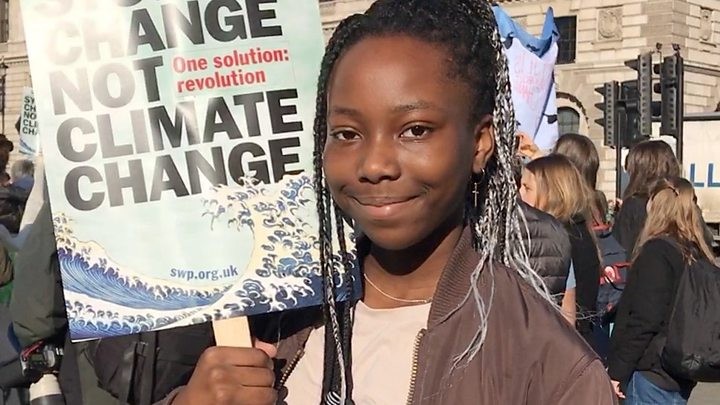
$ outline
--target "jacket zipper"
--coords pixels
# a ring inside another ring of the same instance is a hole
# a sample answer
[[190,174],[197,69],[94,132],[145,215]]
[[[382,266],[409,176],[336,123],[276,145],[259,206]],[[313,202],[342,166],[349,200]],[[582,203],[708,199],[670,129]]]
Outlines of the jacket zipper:
[[275,386],[276,389],[283,387],[290,375],[304,354],[304,348],[302,348],[297,351],[297,353],[289,364],[282,376],[278,382]]
[[415,340],[413,352],[412,371],[409,389],[407,401],[407,405],[412,405],[414,397],[418,368],[418,358],[420,346],[421,341],[427,329],[422,329],[417,335]]

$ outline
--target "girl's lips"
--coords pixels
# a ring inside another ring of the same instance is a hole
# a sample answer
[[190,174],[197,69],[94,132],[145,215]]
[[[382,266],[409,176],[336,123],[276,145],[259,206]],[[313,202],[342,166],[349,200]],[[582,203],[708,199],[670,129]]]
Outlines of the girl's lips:
[[396,204],[400,204],[411,200],[415,198],[414,196],[405,197],[385,196],[379,197],[353,197],[359,204],[365,206],[378,207],[378,208],[382,207]]
[[364,212],[369,217],[375,219],[386,219],[390,217],[393,217],[404,212],[407,208],[417,197],[367,197],[363,198],[353,197],[353,198],[360,210]]

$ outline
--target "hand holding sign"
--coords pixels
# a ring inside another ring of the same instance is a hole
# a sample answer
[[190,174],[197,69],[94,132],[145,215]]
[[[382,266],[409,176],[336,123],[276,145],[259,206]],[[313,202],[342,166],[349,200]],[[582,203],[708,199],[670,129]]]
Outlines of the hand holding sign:
[[198,363],[189,383],[177,396],[171,405],[186,405],[208,403],[221,405],[232,404],[272,405],[276,403],[277,397],[277,391],[273,388],[275,379],[274,367],[272,359],[276,353],[275,347],[267,343],[257,342],[255,348],[245,348],[215,347],[207,349]]

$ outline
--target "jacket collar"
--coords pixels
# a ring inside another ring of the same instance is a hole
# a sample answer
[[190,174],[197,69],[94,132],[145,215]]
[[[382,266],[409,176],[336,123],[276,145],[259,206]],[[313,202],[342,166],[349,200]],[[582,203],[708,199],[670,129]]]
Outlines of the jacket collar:
[[463,231],[461,236],[443,271],[434,295],[428,320],[428,327],[432,328],[448,319],[464,302],[470,292],[471,276],[478,265],[480,260],[480,255],[473,247],[473,239],[470,228],[466,227]]

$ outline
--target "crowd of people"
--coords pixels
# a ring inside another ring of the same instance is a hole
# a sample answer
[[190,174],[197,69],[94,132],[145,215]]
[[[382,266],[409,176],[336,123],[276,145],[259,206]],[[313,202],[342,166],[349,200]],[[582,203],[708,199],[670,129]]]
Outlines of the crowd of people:
[[[676,378],[663,369],[660,356],[680,276],[690,263],[700,257],[713,261],[712,236],[703,221],[692,186],[689,181],[680,177],[680,166],[670,146],[661,140],[647,140],[632,146],[625,164],[630,180],[622,199],[612,201],[618,208],[617,215],[608,215],[608,201],[595,188],[599,162],[597,150],[589,138],[575,134],[561,135],[553,153],[541,157],[524,141],[533,159],[523,167],[520,194],[523,201],[550,214],[564,225],[572,247],[570,252],[571,268],[562,309],[577,310],[576,329],[605,361],[617,395],[629,404],[683,404],[688,399],[695,382]],[[607,314],[599,305],[598,290],[608,263],[604,258],[603,246],[598,242],[606,229],[612,229],[612,236],[627,254],[627,279],[622,281],[622,297]],[[568,303],[567,297],[574,297],[576,302]]]
[[[596,185],[600,159],[591,139],[574,133],[561,136],[552,151],[539,151],[526,136],[517,136],[507,67],[490,3],[476,0],[378,0],[366,12],[344,19],[330,39],[320,69],[314,133],[315,171],[322,250],[349,246],[344,227],[353,225],[360,235],[356,243],[365,288],[361,297],[338,303],[331,292],[320,306],[250,318],[256,343],[252,348],[214,347],[210,324],[81,344],[66,343],[66,324],[58,327],[56,340],[66,347],[60,381],[67,404],[111,404],[115,397],[132,404],[193,405],[198,404],[598,404],[684,404],[696,382],[677,377],[662,367],[661,354],[678,281],[690,262],[714,257],[693,190],[668,144],[652,139],[633,145],[625,162],[630,179],[623,198],[609,201]],[[0,189],[0,223],[16,233],[18,228],[3,212],[12,192],[30,191],[33,165],[18,162]],[[337,268],[345,268],[344,277],[351,277],[352,263],[324,254],[320,270],[327,286],[335,283]],[[619,293],[607,302],[601,300],[608,269],[623,269],[625,276],[610,283]],[[336,211],[343,213],[348,223],[334,221]],[[8,160],[0,141],[0,165]],[[45,261],[57,273],[57,261]]]

